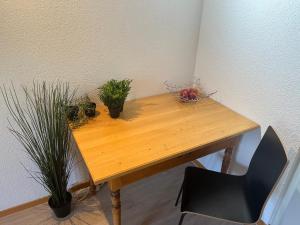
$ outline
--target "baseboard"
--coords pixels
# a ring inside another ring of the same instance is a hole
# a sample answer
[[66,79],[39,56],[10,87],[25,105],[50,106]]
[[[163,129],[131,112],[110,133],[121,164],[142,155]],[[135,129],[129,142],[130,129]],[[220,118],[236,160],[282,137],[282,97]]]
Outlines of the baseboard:
[[202,163],[201,163],[197,160],[193,160],[192,163],[197,167],[201,168],[206,169],[203,165]]
[[44,203],[48,201],[48,196],[47,196],[25,203],[9,208],[2,211],[0,211],[0,218],[17,212],[21,211],[25,209],[30,208],[37,205]]
[[82,189],[86,188],[90,186],[90,181],[84,181],[86,182],[79,183],[72,186],[69,190],[71,192],[75,192]]
[[[33,207],[40,204],[44,203],[48,201],[49,196],[46,196],[41,198],[25,203],[9,208],[2,211],[0,211],[0,218],[17,212]],[[90,184],[89,180],[75,185],[70,188],[69,191],[71,192],[75,192],[81,189],[88,187]]]
[[257,225],[267,225],[261,220],[260,219],[257,223]]

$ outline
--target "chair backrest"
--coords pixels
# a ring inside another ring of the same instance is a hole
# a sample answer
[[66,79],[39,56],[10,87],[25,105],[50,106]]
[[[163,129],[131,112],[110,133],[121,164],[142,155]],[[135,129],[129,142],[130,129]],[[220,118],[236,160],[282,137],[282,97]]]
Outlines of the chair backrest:
[[259,219],[261,212],[268,197],[280,176],[284,169],[287,162],[287,157],[284,149],[277,135],[272,127],[268,127],[268,128],[251,160],[246,176],[247,186],[247,197],[249,202],[250,202],[252,218]]

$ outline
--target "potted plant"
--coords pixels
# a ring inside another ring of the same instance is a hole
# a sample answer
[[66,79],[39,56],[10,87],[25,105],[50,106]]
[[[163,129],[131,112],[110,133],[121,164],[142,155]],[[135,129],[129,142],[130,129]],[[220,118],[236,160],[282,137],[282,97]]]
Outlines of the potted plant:
[[132,81],[132,80],[127,79],[119,81],[114,79],[112,79],[107,82],[99,88],[99,96],[100,100],[104,103],[104,105],[108,107],[110,116],[113,118],[118,118],[120,114],[123,110],[124,103],[129,93],[130,89],[130,85]]
[[75,99],[73,103],[69,106],[67,106],[67,116],[70,127],[73,129],[77,128],[87,123],[88,119],[94,117],[96,114],[96,103],[92,102],[88,96],[89,95],[86,95],[79,98]]
[[71,106],[67,106],[66,111],[67,109],[67,117],[70,121],[74,122],[74,121],[78,120],[79,107],[76,105],[69,105]]
[[127,97],[131,88],[130,83],[131,85],[132,80],[126,79],[119,81],[119,85],[121,89],[124,94],[124,97],[123,102],[121,108],[121,112],[123,112],[124,104]]
[[89,97],[90,96],[86,95],[85,96],[80,98],[79,100],[79,104],[78,104],[79,106],[84,112],[87,117],[94,117],[96,114],[96,103],[92,102]]
[[67,106],[71,104],[75,92],[70,90],[68,83],[63,83],[59,82],[48,84],[45,82],[34,82],[32,89],[22,88],[25,101],[18,95],[13,85],[8,90],[4,85],[1,91],[10,114],[9,122],[10,126],[9,128],[12,133],[23,146],[27,155],[36,165],[41,170],[32,172],[27,170],[36,181],[43,186],[50,195],[48,203],[51,208],[57,217],[61,218],[67,216],[71,210],[72,195],[68,192],[67,187],[75,154],[71,149],[71,132],[67,120]]
[[86,116],[91,117],[95,117],[96,113],[96,103],[92,102],[87,102],[85,108],[85,112]]

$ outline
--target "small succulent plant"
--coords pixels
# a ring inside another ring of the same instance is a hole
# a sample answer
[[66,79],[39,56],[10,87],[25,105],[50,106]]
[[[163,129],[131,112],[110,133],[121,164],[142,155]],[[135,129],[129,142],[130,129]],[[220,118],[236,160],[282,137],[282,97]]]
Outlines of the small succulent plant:
[[89,95],[85,95],[79,98],[74,101],[73,105],[68,106],[67,111],[68,109],[68,118],[70,125],[72,128],[76,128],[82,125],[87,122],[90,117],[94,117],[96,113],[96,105],[93,101],[92,103],[90,99],[88,96]]

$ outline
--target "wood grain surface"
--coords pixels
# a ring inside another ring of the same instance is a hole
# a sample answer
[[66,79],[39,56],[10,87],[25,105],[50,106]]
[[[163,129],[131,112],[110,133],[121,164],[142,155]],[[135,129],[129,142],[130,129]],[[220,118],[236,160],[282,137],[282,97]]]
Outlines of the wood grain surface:
[[163,94],[130,101],[125,103],[124,111],[119,119],[114,119],[110,118],[106,108],[102,105],[97,108],[100,113],[97,117],[90,121],[85,125],[73,131],[73,135],[89,171],[94,183],[98,184],[108,180],[128,174],[159,163],[188,153],[216,142],[240,135],[248,131],[259,127],[258,124],[250,120],[215,101],[208,98],[196,103],[190,104],[179,102],[172,94]]

